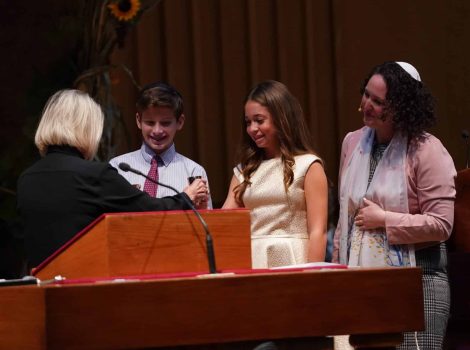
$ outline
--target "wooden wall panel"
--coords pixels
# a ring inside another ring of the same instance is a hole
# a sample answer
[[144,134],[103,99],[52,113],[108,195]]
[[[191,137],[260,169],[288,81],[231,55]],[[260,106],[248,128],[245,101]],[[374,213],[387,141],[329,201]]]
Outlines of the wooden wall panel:
[[405,0],[385,1],[361,0],[357,2],[334,0],[334,26],[336,34],[335,51],[337,75],[338,114],[339,128],[341,139],[347,132],[362,126],[362,116],[356,111],[361,99],[359,91],[364,78],[374,66],[383,62],[396,60],[407,61],[416,66],[424,81],[436,96],[442,95],[440,87],[445,80],[443,75],[444,71],[440,69],[445,54],[444,21],[438,20],[441,14],[445,13],[446,7],[444,1],[433,1],[419,0],[411,2]]
[[225,189],[227,185],[226,178],[228,177],[227,170],[224,166],[226,153],[224,132],[214,132],[218,130],[222,131],[225,124],[225,112],[223,104],[219,103],[223,98],[222,81],[222,67],[220,53],[221,48],[220,31],[219,2],[214,0],[203,0],[191,4],[192,20],[192,37],[194,53],[194,63],[195,88],[193,92],[194,113],[188,118],[194,118],[197,128],[199,142],[195,145],[198,149],[199,159],[209,174],[220,174],[216,176],[210,176],[211,193],[214,198],[222,198],[225,194]]
[[441,65],[434,68],[441,70],[445,73],[446,80],[442,88],[442,96],[438,96],[440,99],[445,98],[445,102],[440,102],[441,110],[443,114],[439,127],[444,142],[453,157],[457,169],[463,169],[465,165],[465,159],[466,149],[462,138],[460,137],[462,129],[470,130],[470,48],[468,44],[470,41],[470,2],[463,0],[449,0],[446,7],[447,11],[442,13],[435,21],[444,21],[446,33],[445,44],[440,48],[444,53],[444,59]]
[[329,0],[313,1],[305,0],[305,9],[304,13],[306,45],[306,62],[305,71],[307,75],[306,88],[308,90],[304,110],[311,132],[315,149],[323,159],[328,178],[334,183],[336,182],[339,149],[337,141],[339,137],[337,129],[337,112],[335,90],[336,85],[335,78],[335,63],[333,51],[334,34],[332,24],[332,6]]
[[[386,1],[362,0],[351,1],[335,0],[163,0],[144,17],[134,34],[128,37],[125,50],[131,52],[121,56],[132,68],[141,84],[156,80],[166,80],[177,87],[184,95],[187,122],[183,131],[176,139],[177,150],[202,164],[208,172],[215,205],[221,205],[225,197],[235,161],[235,156],[241,132],[240,121],[243,109],[243,100],[249,88],[261,80],[274,79],[284,82],[301,102],[312,134],[314,146],[325,161],[328,177],[336,183],[340,147],[344,134],[363,125],[357,110],[360,99],[359,88],[365,76],[373,66],[388,60],[408,60],[418,68],[424,80],[438,100],[440,124],[431,131],[441,138],[454,158],[458,169],[464,164],[464,144],[460,137],[461,128],[470,129],[470,96],[466,93],[470,86],[470,50],[466,44],[470,38],[470,26],[467,19],[470,14],[470,3],[464,0],[418,0],[411,2],[406,0]],[[124,104],[135,98],[128,87],[125,93]],[[128,115],[134,126],[134,114],[129,111]],[[139,139],[138,133],[134,130],[134,141]]]
[[306,106],[306,91],[305,87],[307,62],[305,52],[306,52],[305,37],[303,12],[304,12],[303,2],[297,1],[287,2],[283,0],[276,0],[277,10],[276,12],[277,24],[275,31],[278,43],[278,48],[277,55],[279,59],[279,73],[278,80],[286,84],[291,92],[297,97],[304,109]]
[[[231,170],[235,164],[236,145],[238,145],[241,135],[241,121],[243,110],[242,104],[247,91],[251,84],[249,76],[249,70],[250,64],[249,57],[248,30],[247,1],[222,1],[220,8],[221,64],[223,100],[219,102],[223,103],[225,114],[225,122],[224,129],[215,129],[214,132],[223,132],[225,137],[225,143],[223,146],[227,151],[225,164],[220,164],[228,169],[229,176],[225,179],[226,187],[222,192],[227,193],[229,183],[233,173]],[[218,149],[222,145],[214,145],[214,150]]]
[[248,1],[248,37],[250,58],[250,76],[253,83],[271,79],[275,79],[279,76],[278,69],[278,59],[277,50],[278,43],[274,34],[276,29],[276,17],[268,14],[274,14],[276,10],[276,5],[274,1],[270,0],[261,0],[257,1]]
[[134,70],[139,81],[142,86],[153,82],[157,80],[167,80],[165,49],[165,39],[166,37],[164,16],[165,12],[159,9],[155,9],[145,13],[135,31],[133,38],[137,41],[138,45],[137,66]]
[[182,131],[179,132],[176,139],[177,150],[181,151],[190,158],[195,159],[199,159],[199,155],[198,148],[194,146],[198,144],[196,119],[190,112],[194,110],[195,100],[192,98],[195,87],[195,81],[194,50],[191,33],[192,33],[192,15],[189,1],[182,0],[162,1],[162,8],[164,12],[164,24],[165,46],[160,54],[165,55],[166,80],[177,88],[182,94],[184,98],[185,111],[189,114]]

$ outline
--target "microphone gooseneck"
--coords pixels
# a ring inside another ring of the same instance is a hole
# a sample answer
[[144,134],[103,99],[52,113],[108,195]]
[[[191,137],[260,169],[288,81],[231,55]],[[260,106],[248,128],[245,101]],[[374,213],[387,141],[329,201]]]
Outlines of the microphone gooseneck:
[[[217,273],[216,268],[215,254],[213,244],[213,240],[211,235],[207,224],[190,200],[189,201],[185,195],[181,196],[186,203],[195,214],[198,219],[203,227],[205,232],[207,255],[209,270],[211,274]],[[133,168],[127,163],[122,162],[117,166],[125,172],[131,172],[144,177],[150,181],[158,185],[169,189],[173,191],[177,194],[181,193],[173,187],[162,183],[155,180],[149,177],[140,171]]]

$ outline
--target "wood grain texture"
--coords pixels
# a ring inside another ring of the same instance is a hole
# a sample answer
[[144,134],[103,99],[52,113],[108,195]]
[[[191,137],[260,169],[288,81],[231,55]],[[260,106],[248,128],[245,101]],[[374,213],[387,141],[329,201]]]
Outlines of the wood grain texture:
[[[338,171],[341,142],[346,133],[362,126],[362,117],[357,111],[360,100],[360,86],[372,67],[385,61],[402,60],[412,62],[418,69],[425,83],[436,97],[440,123],[430,131],[441,139],[459,168],[464,164],[465,151],[460,135],[461,129],[469,129],[470,97],[466,92],[470,83],[470,50],[466,44],[470,38],[469,24],[470,4],[467,0],[440,1],[418,0],[411,2],[404,0],[386,1],[364,0],[347,1],[339,0],[226,0],[176,0],[162,1],[143,17],[144,23],[139,23],[134,40],[130,37],[124,51],[129,51],[132,55],[122,55],[114,62],[127,64],[136,74],[136,79],[142,82],[166,80],[183,93],[188,122],[176,139],[177,150],[201,164],[207,169],[216,208],[223,204],[228,189],[242,130],[243,100],[251,86],[263,80],[274,79],[284,82],[300,101],[312,133],[314,146],[324,160],[329,178],[335,183]],[[119,103],[129,105],[126,98],[128,79],[121,79]],[[134,112],[125,114],[135,138],[140,139],[140,132],[135,126]],[[134,150],[137,145],[122,150],[122,152]],[[132,45],[137,39],[139,46]],[[130,102],[131,111],[135,102]]]
[[79,239],[75,241],[72,245],[58,255],[43,268],[38,271],[34,271],[33,275],[42,280],[48,280],[60,275],[64,277],[75,276],[76,278],[80,277],[97,276],[108,276],[110,272],[108,260],[109,253],[108,248],[107,217],[105,217]]
[[456,196],[454,216],[454,223],[453,232],[449,241],[449,249],[452,251],[466,253],[470,253],[470,175],[470,169],[466,169],[458,172],[456,180]]
[[[158,212],[115,214],[105,214],[104,219],[34,275],[41,279],[51,279],[58,275],[68,278],[120,276],[145,274],[208,271],[207,257],[204,230],[192,211],[174,211],[170,212]],[[206,221],[213,238],[217,269],[251,269],[250,215],[248,210],[214,210],[200,212]]]
[[466,169],[458,172],[456,180],[456,194],[454,225],[453,232],[448,243],[449,248],[448,261],[448,272],[451,291],[451,309],[449,322],[447,332],[446,342],[449,349],[460,348],[464,348],[470,346],[470,338],[468,332],[470,328],[470,272],[468,267],[470,264],[470,169]]
[[45,289],[34,286],[24,286],[20,287],[4,287],[0,289],[0,349],[46,349],[46,313],[47,305],[45,299]]
[[[364,341],[370,338],[370,346],[385,341],[390,342],[397,338],[389,336],[406,331],[422,330],[424,326],[423,299],[421,285],[421,270],[417,268],[391,268],[387,269],[361,269],[273,273],[225,276],[213,278],[184,278],[152,281],[37,287],[46,294],[46,314],[47,330],[46,338],[48,349],[124,349],[211,344],[270,339],[289,339],[341,334],[359,334]],[[3,305],[5,289],[0,289],[0,305]],[[16,301],[21,302],[22,298],[18,297]]]

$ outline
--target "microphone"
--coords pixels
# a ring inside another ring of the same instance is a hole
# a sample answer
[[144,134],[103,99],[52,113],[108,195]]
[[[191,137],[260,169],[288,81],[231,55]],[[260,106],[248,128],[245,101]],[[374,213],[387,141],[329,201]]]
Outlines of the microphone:
[[469,139],[470,135],[469,131],[464,129],[463,131],[462,129],[462,133],[461,135],[464,140],[465,140],[466,146],[466,167],[468,170],[469,166],[470,150]]
[[[193,211],[203,227],[205,232],[207,255],[210,274],[217,274],[216,267],[215,254],[213,244],[213,240],[211,235],[207,224],[190,200],[188,200],[186,196],[181,196],[186,203],[191,209]],[[118,166],[122,171],[127,172],[131,172],[144,177],[150,181],[158,185],[169,189],[173,191],[178,194],[181,193],[173,187],[162,183],[155,180],[149,177],[138,170],[134,169],[128,163],[121,162]]]

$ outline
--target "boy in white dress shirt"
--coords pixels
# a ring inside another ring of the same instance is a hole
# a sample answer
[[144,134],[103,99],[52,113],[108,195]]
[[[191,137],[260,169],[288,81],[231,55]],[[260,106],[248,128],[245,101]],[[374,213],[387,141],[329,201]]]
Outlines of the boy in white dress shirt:
[[[205,170],[202,166],[188,158],[176,152],[174,142],[175,134],[183,128],[185,119],[183,112],[183,99],[181,95],[176,89],[169,85],[161,82],[157,82],[148,85],[143,88],[137,101],[136,123],[142,134],[143,142],[140,149],[111,159],[110,164],[118,170],[120,174],[133,185],[142,190],[144,189],[145,178],[134,173],[121,171],[118,166],[121,162],[125,163],[147,175],[151,167],[152,158],[158,155],[158,181],[171,186],[181,192],[188,184],[189,178],[200,177],[207,181],[207,175]],[[175,195],[173,191],[162,186],[158,186],[156,192],[156,198]],[[212,202],[209,194],[205,202],[195,203],[198,209],[212,208]]]

